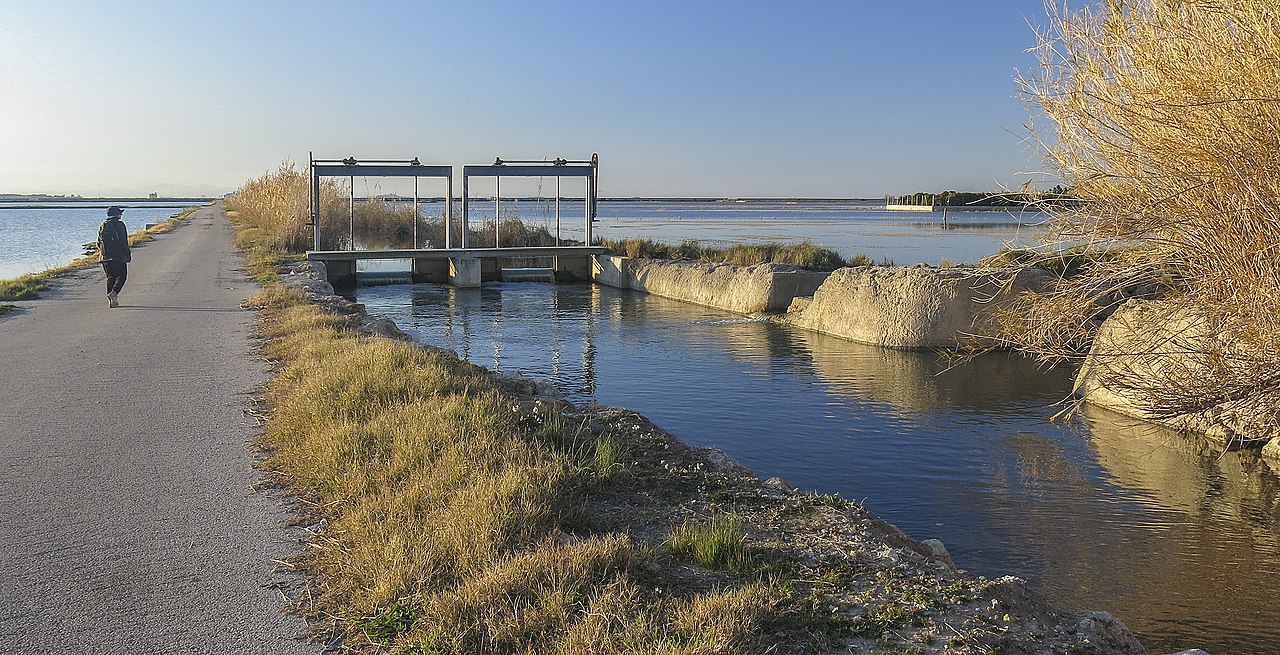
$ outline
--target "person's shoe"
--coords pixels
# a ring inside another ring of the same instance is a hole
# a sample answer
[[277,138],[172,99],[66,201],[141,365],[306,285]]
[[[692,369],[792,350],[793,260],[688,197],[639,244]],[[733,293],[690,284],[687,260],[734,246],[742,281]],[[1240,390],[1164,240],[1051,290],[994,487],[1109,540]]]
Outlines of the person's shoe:
[[108,293],[109,307],[114,308],[119,307],[118,299],[118,295],[115,293]]

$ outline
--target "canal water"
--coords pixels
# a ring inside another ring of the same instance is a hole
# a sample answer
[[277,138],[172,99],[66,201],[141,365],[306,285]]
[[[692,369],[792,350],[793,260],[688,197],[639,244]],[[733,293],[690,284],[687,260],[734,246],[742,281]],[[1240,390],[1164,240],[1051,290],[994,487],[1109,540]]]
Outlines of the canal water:
[[632,408],[690,443],[725,449],[762,477],[781,476],[802,489],[854,498],[918,539],[941,538],[961,567],[986,576],[1018,575],[1065,608],[1106,610],[1122,618],[1155,654],[1200,646],[1214,655],[1280,652],[1280,506],[1280,480],[1257,460],[1099,411],[1088,411],[1069,427],[1049,423],[1072,386],[1069,372],[1040,370],[1024,360],[994,355],[948,371],[932,354],[891,351],[652,296],[598,286],[502,283],[469,290],[432,285],[361,287],[355,295],[373,313],[393,319],[423,342],[451,349],[478,365],[552,382],[571,400]]

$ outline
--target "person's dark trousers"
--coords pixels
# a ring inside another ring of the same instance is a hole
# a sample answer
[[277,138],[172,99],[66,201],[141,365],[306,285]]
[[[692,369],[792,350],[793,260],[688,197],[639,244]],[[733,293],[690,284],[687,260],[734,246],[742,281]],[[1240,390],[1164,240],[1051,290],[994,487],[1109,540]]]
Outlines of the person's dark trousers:
[[124,285],[127,278],[127,263],[119,261],[103,261],[102,265],[106,275],[107,294],[118,293]]

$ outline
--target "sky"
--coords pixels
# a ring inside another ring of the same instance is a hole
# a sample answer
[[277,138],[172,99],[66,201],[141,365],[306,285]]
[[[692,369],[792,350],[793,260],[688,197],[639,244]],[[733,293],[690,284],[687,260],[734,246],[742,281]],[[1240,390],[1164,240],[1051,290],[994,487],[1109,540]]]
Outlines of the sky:
[[503,159],[584,159],[600,154],[600,196],[785,197],[872,198],[921,191],[1015,189],[1044,166],[1025,129],[1033,111],[1017,96],[1015,72],[1034,70],[1035,28],[1045,22],[1044,0],[850,0],[438,1],[210,0],[0,2],[0,193],[108,195],[225,193],[288,162],[305,167],[309,158],[419,159],[425,164],[481,164]]

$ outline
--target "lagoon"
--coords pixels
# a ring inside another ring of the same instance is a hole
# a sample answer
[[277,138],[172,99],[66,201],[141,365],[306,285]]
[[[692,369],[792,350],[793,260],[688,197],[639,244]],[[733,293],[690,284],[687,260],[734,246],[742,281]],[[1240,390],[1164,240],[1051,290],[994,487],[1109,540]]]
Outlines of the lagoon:
[[[593,235],[613,239],[637,237],[672,243],[694,240],[707,247],[742,243],[811,241],[840,253],[845,258],[860,254],[901,265],[975,262],[1007,245],[1028,246],[1042,233],[1043,214],[1010,212],[950,213],[944,224],[942,213],[886,212],[881,201],[846,200],[673,200],[600,200],[597,221],[593,227]],[[96,240],[96,230],[103,217],[105,205],[79,207],[63,202],[56,208],[28,209],[29,203],[0,203],[0,280],[65,264],[82,254],[82,244]],[[556,205],[552,199],[504,200],[500,207],[503,220],[515,218],[556,231]],[[566,239],[582,239],[585,235],[582,201],[566,200],[560,203],[560,235]],[[131,231],[163,220],[178,210],[143,205],[126,209],[124,220]],[[473,226],[493,218],[494,204],[477,200],[471,206]],[[424,200],[419,207],[425,217],[441,215],[444,202]],[[460,209],[456,202],[453,215],[458,216]]]
[[[75,206],[70,203],[58,203],[57,207],[32,209],[27,207],[33,203],[0,203],[0,279],[14,278],[27,273],[34,273],[63,265],[84,254],[83,244],[96,241],[98,227],[105,217],[106,203],[93,203],[88,206]],[[143,229],[146,224],[162,222],[178,211],[169,204],[162,207],[150,206],[135,207],[131,204],[125,211],[123,219],[130,232]]]

